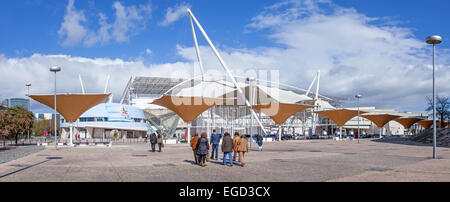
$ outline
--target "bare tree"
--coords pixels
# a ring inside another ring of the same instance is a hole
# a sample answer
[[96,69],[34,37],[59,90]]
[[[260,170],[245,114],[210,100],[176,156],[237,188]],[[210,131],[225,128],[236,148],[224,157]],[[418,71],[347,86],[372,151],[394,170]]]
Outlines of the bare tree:
[[[443,127],[445,127],[445,121],[449,119],[450,113],[450,102],[449,97],[441,96],[443,97],[437,96],[436,97],[436,110],[437,118],[440,119],[441,125]],[[426,99],[428,103],[428,109],[427,107],[426,111],[432,111],[433,109],[433,99],[427,96]]]

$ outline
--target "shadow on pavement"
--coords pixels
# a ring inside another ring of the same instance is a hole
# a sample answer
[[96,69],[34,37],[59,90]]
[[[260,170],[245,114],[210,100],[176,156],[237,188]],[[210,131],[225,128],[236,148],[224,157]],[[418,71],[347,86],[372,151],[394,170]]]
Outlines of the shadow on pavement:
[[183,162],[191,163],[193,165],[198,165],[194,162],[196,161],[190,160],[184,160]]
[[42,161],[38,163],[28,166],[25,167],[15,171],[5,174],[0,176],[0,179],[19,172],[30,168],[44,163],[49,161],[52,159],[49,159]]

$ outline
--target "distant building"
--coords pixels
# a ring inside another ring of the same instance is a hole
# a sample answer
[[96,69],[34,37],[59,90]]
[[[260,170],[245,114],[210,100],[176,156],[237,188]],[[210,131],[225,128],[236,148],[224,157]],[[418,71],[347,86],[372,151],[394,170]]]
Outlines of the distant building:
[[[115,103],[102,103],[91,108],[80,116],[77,122],[73,123],[73,129],[74,139],[79,139],[75,135],[83,139],[90,139],[94,138],[99,139],[115,139],[138,138],[145,138],[147,134],[157,129],[151,127],[147,122],[144,113],[144,111],[136,107],[128,105]],[[70,124],[63,119],[61,123],[62,133],[62,139],[66,139],[69,138],[70,130]]]
[[30,101],[29,99],[21,98],[9,98],[5,100],[4,99],[3,105],[7,107],[7,108],[11,108],[17,106],[21,106],[28,110],[29,110],[30,105]]
[[[50,120],[54,119],[51,117],[53,117],[53,113],[35,113],[35,116],[36,120]],[[57,120],[61,119],[60,118],[60,114],[56,114]]]

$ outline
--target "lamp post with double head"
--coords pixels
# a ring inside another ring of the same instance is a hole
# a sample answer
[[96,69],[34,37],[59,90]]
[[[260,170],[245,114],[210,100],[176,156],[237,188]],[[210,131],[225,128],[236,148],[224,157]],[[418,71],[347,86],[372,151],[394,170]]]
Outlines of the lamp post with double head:
[[442,42],[442,38],[441,37],[436,35],[433,35],[426,38],[426,43],[434,45],[433,46],[433,159],[437,159],[436,142],[436,111],[435,84],[435,44],[439,44]]
[[54,141],[55,147],[55,151],[57,148],[57,126],[56,109],[57,111],[56,106],[56,74],[57,72],[61,71],[61,68],[58,66],[54,66],[50,68],[50,71],[55,73],[54,88],[54,129],[55,143]]
[[360,114],[359,103],[359,99],[363,96],[359,94],[358,94],[354,96],[356,97],[354,98],[357,98],[357,102],[358,114],[358,145],[360,142]]

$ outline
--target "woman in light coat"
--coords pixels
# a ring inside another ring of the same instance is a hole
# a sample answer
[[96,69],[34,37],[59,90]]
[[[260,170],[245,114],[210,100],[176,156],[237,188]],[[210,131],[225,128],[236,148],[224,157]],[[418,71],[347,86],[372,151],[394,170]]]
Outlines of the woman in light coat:
[[159,152],[161,152],[161,148],[163,145],[163,139],[161,135],[159,134],[158,133],[157,142],[159,148]]
[[244,167],[245,163],[244,159],[244,155],[247,151],[248,153],[248,140],[247,142],[246,137],[245,135],[241,135],[240,140],[239,138],[238,149],[240,162],[242,167]]
[[236,157],[238,153],[238,148],[240,137],[238,132],[236,132],[234,133],[233,144],[234,145],[233,152],[233,161],[236,161]]

